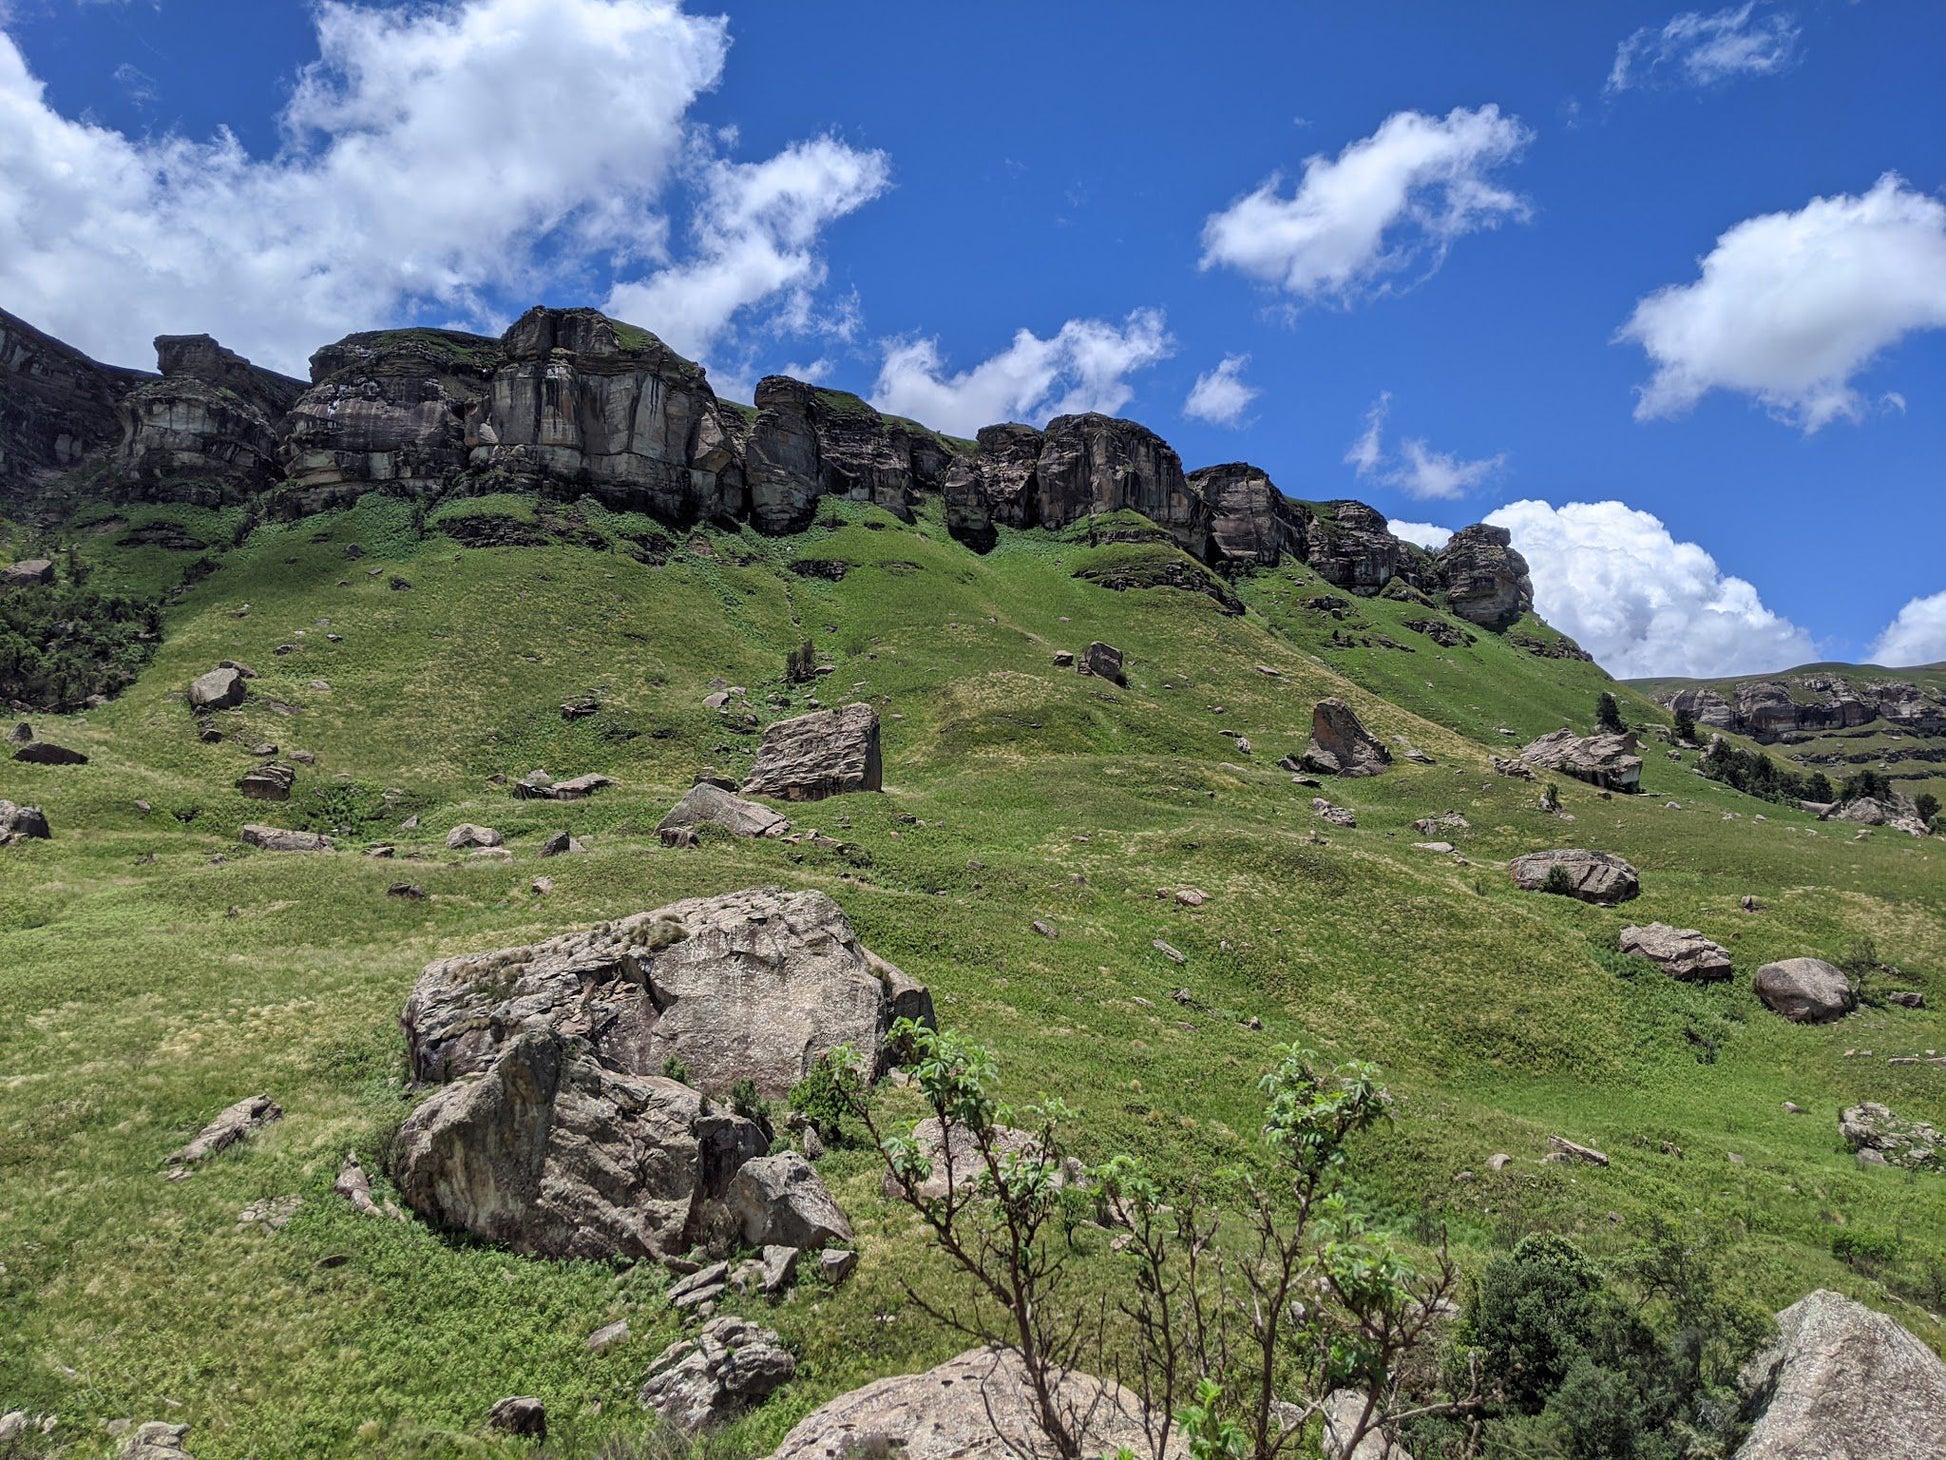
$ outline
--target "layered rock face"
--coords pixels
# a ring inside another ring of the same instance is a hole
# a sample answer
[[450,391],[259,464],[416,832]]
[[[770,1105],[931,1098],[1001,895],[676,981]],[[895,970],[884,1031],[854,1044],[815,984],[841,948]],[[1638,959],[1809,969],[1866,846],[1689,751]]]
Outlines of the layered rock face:
[[1508,866],[1516,885],[1523,891],[1558,892],[1589,903],[1612,905],[1638,897],[1641,885],[1635,868],[1622,858],[1610,853],[1567,847],[1518,856]]
[[909,520],[921,490],[939,493],[944,486],[949,456],[943,444],[929,433],[888,420],[858,397],[843,392],[821,389],[781,375],[761,379],[756,390],[757,415],[750,433],[746,462],[751,520],[764,532],[782,533],[805,527],[815,513],[817,499],[826,495],[875,504]]
[[1478,523],[1458,531],[1435,556],[1435,567],[1446,589],[1452,613],[1468,621],[1494,630],[1505,629],[1533,606],[1533,588],[1525,558],[1511,547],[1511,534],[1504,528]]
[[1432,581],[1412,547],[1389,533],[1385,517],[1367,505],[1350,500],[1326,504],[1326,512],[1316,517],[1308,535],[1306,562],[1331,585],[1361,594],[1378,593],[1397,576],[1423,591]]
[[1247,463],[1232,463],[1205,468],[1188,474],[1187,485],[1204,507],[1204,535],[1199,554],[1214,567],[1237,569],[1275,566],[1286,557],[1307,558],[1309,514],[1285,497],[1262,470]]
[[11,494],[32,486],[45,475],[68,470],[113,447],[121,435],[116,402],[148,378],[139,372],[102,365],[0,309],[0,493]]
[[212,506],[244,501],[265,491],[281,475],[279,426],[305,392],[305,383],[255,366],[206,335],[158,337],[155,342],[161,378],[135,387],[117,405],[122,435],[116,462],[133,492],[145,498]]
[[1887,680],[1856,685],[1839,675],[1810,674],[1799,677],[1744,682],[1720,686],[1688,685],[1663,700],[1672,711],[1687,711],[1699,726],[1742,733],[1764,744],[1795,735],[1856,728],[1879,721],[1919,735],[1946,734],[1946,705],[1910,682]]

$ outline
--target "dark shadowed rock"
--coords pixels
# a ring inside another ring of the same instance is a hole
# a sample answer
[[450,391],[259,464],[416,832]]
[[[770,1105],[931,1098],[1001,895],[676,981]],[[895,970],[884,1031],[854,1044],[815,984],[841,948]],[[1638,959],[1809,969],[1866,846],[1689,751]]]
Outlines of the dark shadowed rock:
[[1525,558],[1511,547],[1511,535],[1506,528],[1477,524],[1457,531],[1434,557],[1434,569],[1445,589],[1454,615],[1490,629],[1505,629],[1532,607],[1533,589]]
[[0,590],[21,589],[51,585],[56,575],[52,560],[42,558],[17,560],[0,569]]
[[790,828],[789,820],[767,807],[741,798],[712,784],[699,782],[681,798],[657,826],[658,833],[680,827],[699,828],[711,826],[738,836],[773,838],[784,835]]
[[751,518],[762,531],[793,531],[809,523],[821,496],[873,503],[909,520],[921,489],[942,490],[949,462],[946,448],[932,433],[910,423],[887,419],[859,397],[778,375],[759,381],[755,395],[757,414],[749,439],[747,469]]
[[242,704],[247,691],[246,678],[241,671],[233,667],[224,666],[209,671],[195,679],[189,687],[188,698],[191,708],[197,710],[217,710],[234,708]]
[[287,852],[311,852],[332,850],[335,844],[327,836],[317,833],[279,828],[258,824],[245,824],[239,830],[239,839],[246,844],[266,851]]
[[20,841],[34,839],[51,839],[50,825],[41,807],[19,805],[11,801],[0,799],[0,847],[10,846]]
[[1520,754],[1520,759],[1535,768],[1556,771],[1605,789],[1633,792],[1638,788],[1643,766],[1633,733],[1580,736],[1565,728],[1543,736],[1529,744]]
[[1938,1130],[1928,1123],[1896,1116],[1887,1106],[1874,1102],[1866,1102],[1844,1110],[1839,1117],[1838,1127],[1840,1136],[1852,1151],[1872,1150],[1881,1154],[1889,1164],[1917,1170],[1939,1170],[1943,1164],[1942,1141]]
[[1401,575],[1414,586],[1430,586],[1431,574],[1419,566],[1427,561],[1410,546],[1389,533],[1385,517],[1367,505],[1353,501],[1335,501],[1323,505],[1307,533],[1307,563],[1332,586],[1362,594],[1376,594]]
[[1390,764],[1391,756],[1386,747],[1366,730],[1350,706],[1335,696],[1318,701],[1314,709],[1311,739],[1299,761],[1302,767],[1315,773],[1357,776],[1375,775]]
[[1119,686],[1127,686],[1122,653],[1117,647],[1098,641],[1090,643],[1081,655],[1076,667],[1078,672],[1106,679]]
[[[0,309],[0,489],[15,491],[36,485],[44,476],[80,466],[91,454],[112,446],[121,433],[115,407],[120,396],[149,377],[134,371],[104,365]],[[0,577],[0,587],[14,585]]]
[[1141,513],[1187,546],[1199,547],[1201,502],[1190,494],[1177,453],[1155,433],[1135,422],[1092,413],[1057,417],[1046,425],[1035,471],[1032,523],[1056,528],[1084,518],[1126,509]]
[[710,1320],[693,1338],[675,1342],[654,1361],[640,1395],[641,1404],[681,1431],[692,1433],[728,1419],[759,1402],[793,1376],[796,1363],[778,1335],[740,1316],[722,1315]]
[[252,365],[206,335],[158,337],[155,342],[162,378],[136,387],[117,403],[122,437],[115,457],[119,474],[146,498],[214,506],[256,497],[281,476],[279,425],[306,389],[306,383]]
[[838,709],[819,711],[773,724],[766,730],[750,774],[742,788],[744,794],[805,802],[843,793],[881,790],[883,781],[879,716],[869,704],[855,703]]
[[85,753],[47,741],[35,740],[21,746],[14,751],[12,758],[17,762],[42,765],[82,765],[88,763],[89,758]]
[[[835,1460],[881,1454],[907,1460],[1053,1460],[1055,1452],[1037,1428],[1032,1390],[1019,1360],[996,1349],[972,1349],[931,1370],[883,1379],[836,1398],[804,1418],[787,1435],[769,1460]],[[1083,1440],[1088,1455],[1113,1454],[1123,1447],[1143,1456],[1151,1454],[1139,1397],[1120,1385],[1078,1372],[1055,1373],[1056,1399],[1063,1409],[1089,1418]],[[1187,1453],[1174,1438],[1164,1460],[1179,1460]]]
[[536,1396],[517,1396],[500,1399],[490,1407],[487,1417],[487,1428],[498,1433],[544,1440],[547,1433],[547,1421],[544,1403]]
[[542,857],[585,853],[587,849],[570,832],[563,830],[550,835],[541,845],[538,854]]
[[[1583,901],[1598,904],[1615,904],[1635,898],[1640,892],[1639,874],[1627,861],[1613,854],[1582,849],[1554,849],[1516,857],[1508,866],[1516,885],[1526,891],[1559,891]],[[1556,868],[1560,873],[1559,886],[1551,885]]]
[[792,1150],[746,1162],[731,1179],[725,1199],[732,1216],[739,1222],[744,1242],[756,1249],[773,1245],[801,1249],[851,1242],[853,1233],[849,1222],[810,1163]]
[[746,1075],[766,1098],[782,1098],[821,1056],[843,1044],[865,1054],[883,1048],[896,999],[910,999],[904,975],[862,947],[841,910],[823,893],[757,889],[682,902],[537,944],[433,962],[422,972],[402,1015],[413,1079],[440,1082],[487,1067],[500,1043],[524,1030],[550,1029],[589,1039],[602,1061],[623,1072],[659,1073],[672,1055],[680,1059],[696,1087],[721,1096]]
[[1735,1460],[1928,1460],[1946,1453],[1946,1364],[1895,1321],[1836,1293],[1818,1289],[1778,1314],[1778,1337],[1744,1367],[1739,1386],[1752,1424]]
[[256,1095],[239,1101],[223,1110],[187,1144],[169,1157],[171,1166],[195,1164],[244,1140],[264,1126],[281,1119],[283,1115],[281,1108],[266,1095]]
[[1726,950],[1694,929],[1678,929],[1659,923],[1625,928],[1620,935],[1620,952],[1645,958],[1655,963],[1669,976],[1686,981],[1712,981],[1732,977],[1732,962]]
[[982,552],[993,544],[995,526],[1023,527],[1030,524],[1037,505],[1037,471],[1044,440],[1042,431],[1026,425],[1011,423],[982,427],[977,435],[978,451],[973,457],[958,456],[949,464],[943,485],[947,525],[952,534]]
[[260,765],[245,773],[237,782],[237,788],[246,798],[269,801],[288,802],[296,773],[293,767],[272,762]]
[[730,1171],[766,1144],[755,1125],[720,1109],[706,1113],[701,1091],[661,1076],[624,1074],[603,1066],[585,1042],[544,1029],[519,1033],[500,1047],[488,1067],[439,1088],[407,1117],[393,1144],[392,1175],[402,1198],[423,1217],[529,1254],[565,1258],[650,1258],[682,1251],[695,1239],[700,1204],[721,1192]]
[[1845,973],[1831,964],[1815,957],[1796,957],[1765,964],[1757,970],[1753,982],[1757,995],[1767,1007],[1796,1023],[1824,1023],[1840,1019],[1857,1007],[1856,996]]
[[1231,569],[1274,567],[1286,557],[1305,558],[1311,515],[1284,496],[1261,469],[1246,463],[1231,463],[1199,469],[1186,477],[1189,490],[1202,504],[1202,542],[1193,549],[1211,565]]

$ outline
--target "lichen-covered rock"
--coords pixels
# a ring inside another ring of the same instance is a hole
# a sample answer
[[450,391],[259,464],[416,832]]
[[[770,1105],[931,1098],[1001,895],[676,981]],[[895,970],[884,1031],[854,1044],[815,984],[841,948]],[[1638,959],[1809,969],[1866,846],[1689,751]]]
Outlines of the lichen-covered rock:
[[747,1161],[732,1178],[725,1194],[726,1205],[739,1224],[744,1242],[755,1249],[773,1246],[806,1249],[851,1242],[853,1233],[849,1221],[809,1162],[792,1150]]
[[1533,588],[1525,558],[1511,546],[1511,533],[1502,527],[1477,524],[1457,531],[1434,557],[1434,569],[1447,594],[1451,610],[1456,616],[1496,631],[1508,627],[1533,606]]
[[1105,679],[1119,686],[1127,686],[1122,653],[1117,647],[1099,641],[1089,643],[1077,662],[1077,672]]
[[1857,1008],[1857,998],[1845,973],[1826,961],[1812,957],[1796,957],[1765,964],[1756,971],[1753,982],[1758,997],[1768,1007],[1795,1023],[1823,1023],[1838,1020]]
[[1853,1151],[1874,1150],[1883,1155],[1889,1164],[1911,1169],[1938,1170],[1946,1163],[1946,1154],[1939,1131],[1928,1123],[1897,1116],[1887,1107],[1874,1101],[1844,1109],[1839,1118],[1838,1127],[1840,1136]]
[[1523,749],[1519,758],[1537,769],[1552,770],[1605,789],[1633,792],[1638,788],[1643,767],[1633,733],[1606,733],[1583,737],[1566,728],[1541,736]]
[[13,562],[0,569],[0,589],[8,590],[46,586],[52,584],[55,578],[55,567],[51,559],[41,558],[30,558]]
[[821,1056],[842,1045],[867,1054],[883,1047],[903,974],[862,947],[843,912],[825,894],[765,888],[693,899],[537,944],[436,961],[422,971],[402,1015],[413,1079],[443,1082],[488,1066],[502,1042],[526,1030],[546,1029],[588,1040],[605,1064],[627,1073],[658,1073],[675,1056],[697,1088],[722,1096],[741,1078],[750,1077],[766,1098],[782,1098]]
[[239,839],[244,843],[262,850],[280,852],[312,852],[333,850],[334,844],[328,836],[312,832],[279,828],[261,824],[245,824],[240,828]]
[[1685,981],[1713,981],[1731,977],[1733,971],[1730,956],[1722,946],[1704,937],[1698,930],[1673,928],[1659,923],[1624,928],[1619,939],[1620,952],[1649,959],[1672,977]]
[[658,825],[658,833],[677,828],[715,827],[736,836],[771,838],[782,836],[789,830],[790,822],[778,813],[763,805],[745,800],[709,782],[699,782],[679,800]]
[[694,1338],[675,1342],[653,1361],[639,1401],[674,1427],[690,1434],[725,1420],[759,1402],[791,1378],[795,1371],[794,1359],[777,1334],[737,1315],[722,1315],[708,1321]]
[[1892,1319],[1833,1292],[1818,1289],[1779,1313],[1777,1338],[1746,1365],[1739,1382],[1752,1424],[1735,1460],[1923,1460],[1946,1454],[1946,1363]]
[[1311,736],[1299,765],[1315,774],[1330,774],[1354,777],[1378,774],[1392,762],[1389,750],[1367,731],[1349,705],[1337,697],[1328,697],[1315,704]]
[[[1052,1460],[1056,1453],[1037,1426],[1031,1386],[1019,1359],[994,1349],[975,1348],[925,1372],[882,1379],[834,1399],[801,1420],[786,1436],[769,1460],[837,1460],[879,1454],[910,1460]],[[1145,1457],[1151,1453],[1140,1400],[1130,1389],[1083,1373],[1057,1371],[1054,1379],[1057,1401],[1064,1411],[1087,1417],[1083,1453],[1112,1455],[1124,1447]],[[1173,1437],[1165,1460],[1179,1460],[1188,1452]]]
[[742,793],[793,801],[813,801],[841,793],[882,790],[883,780],[879,716],[869,704],[855,703],[836,709],[816,712],[772,724],[766,730]]
[[1633,899],[1640,893],[1639,877],[1632,865],[1615,854],[1581,849],[1552,849],[1516,857],[1508,866],[1516,885],[1524,891],[1558,891],[1582,901],[1610,905]]

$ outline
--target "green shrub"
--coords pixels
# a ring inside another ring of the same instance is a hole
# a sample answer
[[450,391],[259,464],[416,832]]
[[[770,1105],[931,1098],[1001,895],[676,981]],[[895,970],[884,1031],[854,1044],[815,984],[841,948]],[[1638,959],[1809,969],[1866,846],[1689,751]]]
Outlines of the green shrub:
[[1489,1377],[1499,1383],[1512,1404],[1527,1413],[1537,1412],[1582,1356],[1594,1333],[1602,1273],[1573,1242],[1554,1234],[1536,1234],[1523,1238],[1510,1254],[1494,1259],[1482,1276],[1467,1313],[1467,1329]]

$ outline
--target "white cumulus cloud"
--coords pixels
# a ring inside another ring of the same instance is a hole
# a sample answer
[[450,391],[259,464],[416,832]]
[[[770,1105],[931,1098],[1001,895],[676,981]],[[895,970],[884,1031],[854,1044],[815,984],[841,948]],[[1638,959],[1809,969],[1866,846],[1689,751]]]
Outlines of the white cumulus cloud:
[[1800,32],[1791,14],[1777,11],[1758,12],[1756,1],[1710,13],[1682,12],[1660,27],[1643,27],[1632,34],[1619,46],[1605,89],[1612,93],[1655,82],[1680,82],[1705,86],[1738,76],[1774,74],[1792,64]]
[[[545,292],[557,298],[668,267],[698,269],[698,302],[676,324],[707,338],[710,310],[736,312],[767,279],[788,296],[817,278],[806,231],[882,186],[883,159],[823,141],[797,144],[766,164],[734,165],[715,160],[716,144],[686,113],[720,79],[729,43],[723,19],[687,15],[674,0],[454,0],[383,9],[327,0],[315,10],[319,59],[300,73],[279,121],[286,141],[274,156],[252,156],[232,135],[136,137],[56,112],[13,39],[0,36],[0,299],[33,322],[111,361],[145,363],[154,333],[207,330],[260,361],[300,372],[309,350],[346,331],[418,319],[495,327],[503,299],[517,306]],[[672,262],[668,193],[702,170],[695,260]]]
[[1410,110],[1393,114],[1370,136],[1348,144],[1335,159],[1319,154],[1306,160],[1301,181],[1288,197],[1278,175],[1205,221],[1201,268],[1230,267],[1307,301],[1348,303],[1389,286],[1389,278],[1426,260],[1426,271],[1436,268],[1451,244],[1462,235],[1528,216],[1526,201],[1491,178],[1495,169],[1516,159],[1534,135],[1519,121],[1490,104],[1476,109],[1456,108],[1441,119]]
[[1908,602],[1875,641],[1870,653],[1871,662],[1891,667],[1909,667],[1946,662],[1946,590],[1926,597],[1917,597]]
[[1042,339],[1023,327],[1005,350],[966,370],[950,374],[936,340],[922,337],[888,342],[871,401],[881,411],[907,416],[940,430],[968,436],[983,425],[1018,420],[1038,424],[1056,415],[1094,411],[1115,414],[1133,397],[1128,375],[1168,357],[1174,348],[1161,310],[1145,308],[1132,311],[1120,325],[1096,319],[1070,319],[1051,337]]
[[1226,355],[1212,371],[1199,374],[1183,406],[1184,415],[1216,425],[1235,427],[1242,424],[1244,413],[1262,392],[1242,380],[1242,372],[1249,362],[1249,355]]
[[1389,531],[1393,536],[1435,552],[1442,548],[1453,535],[1455,530],[1432,524],[1390,520],[1387,525]]
[[1492,478],[1506,462],[1504,454],[1470,460],[1433,449],[1422,437],[1402,440],[1396,452],[1387,451],[1382,434],[1390,406],[1390,392],[1383,393],[1367,412],[1365,428],[1348,449],[1344,459],[1362,479],[1373,480],[1396,488],[1417,499],[1453,500]]
[[1808,433],[1839,419],[1858,420],[1868,407],[1851,382],[1879,354],[1913,332],[1946,327],[1946,203],[1909,188],[1899,176],[1887,172],[1866,194],[1816,198],[1796,212],[1769,213],[1740,222],[1717,239],[1694,283],[1670,286],[1641,299],[1616,338],[1640,344],[1655,364],[1655,374],[1640,394],[1635,414],[1639,420],[1681,414],[1714,388],[1742,392]]
[[1493,511],[1484,521],[1506,528],[1531,569],[1536,609],[1550,624],[1573,637],[1616,677],[1675,676],[1707,677],[1782,669],[1816,659],[1814,643],[1804,630],[1766,608],[1750,582],[1725,573],[1701,545],[1676,541],[1659,518],[1616,501],[1555,505],[1525,499]]

